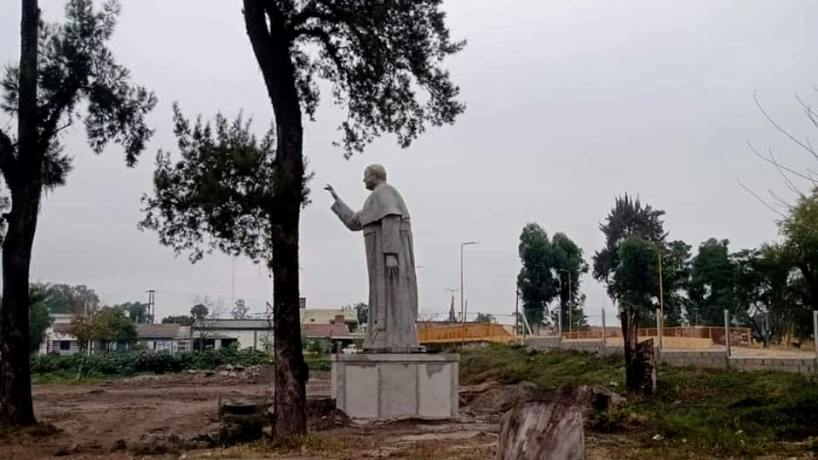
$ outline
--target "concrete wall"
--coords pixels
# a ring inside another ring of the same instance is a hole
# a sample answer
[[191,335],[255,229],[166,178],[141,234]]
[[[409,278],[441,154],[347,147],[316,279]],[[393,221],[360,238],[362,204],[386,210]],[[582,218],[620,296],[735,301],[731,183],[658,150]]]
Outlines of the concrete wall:
[[674,366],[685,367],[710,368],[720,368],[722,369],[727,367],[727,355],[725,351],[667,351],[657,352],[658,362]]
[[729,364],[731,368],[746,370],[775,371],[796,373],[808,375],[818,373],[818,361],[811,359],[781,359],[759,358],[731,358]]
[[[657,347],[657,361],[672,366],[723,369],[729,368],[750,371],[771,371],[807,374],[818,374],[818,360],[811,358],[785,359],[732,357],[728,360],[726,351],[689,351],[667,350],[659,352]],[[560,343],[559,338],[532,338],[526,340],[526,344],[530,347],[537,350],[547,350],[552,349],[571,350],[610,355],[623,353],[621,346],[603,346],[602,342],[580,341],[565,341]]]

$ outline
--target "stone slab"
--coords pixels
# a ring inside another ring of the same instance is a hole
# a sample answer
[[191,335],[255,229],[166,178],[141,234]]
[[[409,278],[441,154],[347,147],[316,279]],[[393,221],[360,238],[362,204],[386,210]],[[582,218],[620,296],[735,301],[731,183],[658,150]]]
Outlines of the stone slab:
[[336,407],[355,419],[392,419],[401,418],[446,419],[458,416],[458,390],[459,354],[432,354],[412,353],[408,354],[341,354],[332,356],[332,396],[336,401]]

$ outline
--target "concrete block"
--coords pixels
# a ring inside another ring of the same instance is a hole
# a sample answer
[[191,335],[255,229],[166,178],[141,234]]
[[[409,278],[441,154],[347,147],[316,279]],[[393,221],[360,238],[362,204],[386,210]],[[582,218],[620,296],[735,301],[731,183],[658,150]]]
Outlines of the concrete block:
[[[366,366],[346,366],[344,373],[346,378],[339,386],[343,393],[342,399],[345,412],[355,414],[359,417],[364,418],[376,418],[379,414],[377,400],[379,396],[379,370],[377,366],[373,365]],[[374,405],[372,402],[373,398],[375,401]]]
[[[435,363],[427,363],[418,369],[418,375],[419,405],[418,412],[429,417],[446,418],[458,413],[458,393],[457,389],[458,363],[454,363],[453,372],[446,368],[447,364]],[[452,391],[449,395],[436,389],[450,387]]]
[[336,401],[336,407],[352,418],[361,419],[380,419],[413,418],[444,419],[458,416],[459,354],[419,354],[363,354],[335,355],[332,359],[332,386]]

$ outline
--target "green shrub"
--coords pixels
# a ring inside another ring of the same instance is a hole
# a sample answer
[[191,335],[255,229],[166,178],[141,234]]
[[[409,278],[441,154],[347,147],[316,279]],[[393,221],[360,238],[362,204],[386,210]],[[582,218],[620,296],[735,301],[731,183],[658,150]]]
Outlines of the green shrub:
[[252,366],[272,363],[271,357],[267,354],[259,351],[225,348],[200,352],[188,352],[173,354],[166,352],[152,353],[141,351],[99,353],[88,356],[79,354],[69,355],[50,354],[33,356],[31,365],[32,374],[38,375],[53,374],[77,374],[82,365],[82,374],[87,375],[112,376],[117,375],[132,375],[140,373],[153,373],[158,374],[179,372],[190,369],[212,369],[222,365]]

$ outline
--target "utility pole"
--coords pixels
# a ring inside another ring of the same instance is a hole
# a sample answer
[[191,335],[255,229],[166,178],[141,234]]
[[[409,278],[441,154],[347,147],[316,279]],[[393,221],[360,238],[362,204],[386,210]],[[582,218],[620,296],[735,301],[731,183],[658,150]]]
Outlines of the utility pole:
[[155,323],[155,290],[148,290],[148,314],[150,318],[150,322],[151,324]]
[[568,310],[569,318],[569,332],[572,332],[573,326],[573,299],[572,282],[571,273],[572,272],[568,271],[568,278],[569,300]]
[[659,346],[660,351],[662,349],[663,337],[664,310],[663,287],[663,266],[661,249],[660,248],[657,250],[658,260],[658,270],[659,292],[659,301],[660,305],[659,312],[659,317],[657,321],[657,330]]
[[725,342],[728,360],[731,355],[730,329],[729,327],[730,323],[730,314],[728,309],[724,309],[724,316]]
[[466,322],[465,289],[464,284],[464,247],[468,245],[475,245],[479,243],[475,241],[469,241],[467,242],[462,242],[460,246],[460,280],[461,314],[461,322],[464,323]]
[[449,291],[451,295],[451,304],[449,318],[447,318],[447,321],[457,323],[457,317],[455,313],[455,293],[460,291],[459,289],[453,288],[445,288],[445,290]]
[[[520,295],[519,290],[518,288],[515,292],[516,296],[515,297],[515,335],[519,333],[519,299]],[[818,338],[815,339],[818,341]],[[817,350],[818,352],[818,347]]]

